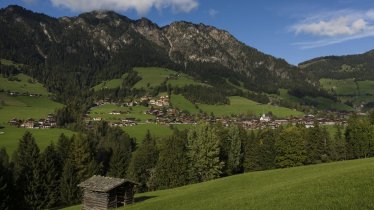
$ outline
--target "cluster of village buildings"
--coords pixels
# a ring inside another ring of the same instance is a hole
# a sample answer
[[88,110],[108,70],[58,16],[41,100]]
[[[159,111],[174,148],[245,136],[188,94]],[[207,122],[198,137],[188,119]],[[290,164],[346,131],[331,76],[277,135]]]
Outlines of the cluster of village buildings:
[[[168,95],[164,96],[160,96],[159,98],[156,98],[156,99],[149,96],[144,96],[138,99],[136,99],[120,104],[118,102],[109,100],[109,99],[100,100],[94,103],[95,106],[99,106],[107,104],[112,104],[121,105],[127,107],[131,107],[143,104],[146,104],[151,106],[162,107],[168,107],[170,106],[170,102],[169,97]],[[111,113],[114,114],[118,114],[115,112]]]
[[34,97],[38,97],[42,96],[42,94],[30,93],[20,93],[15,91],[12,91],[8,92],[8,95],[13,96],[27,96]]
[[[303,125],[307,128],[314,127],[314,124],[317,123],[321,125],[344,125],[347,123],[346,116],[342,116],[335,119],[319,118],[312,115],[307,115],[303,117],[291,117],[284,119],[274,119],[270,116],[264,114],[259,118],[226,117],[217,117],[206,115],[191,115],[174,108],[158,107],[154,108],[153,106],[148,110],[143,113],[149,115],[155,116],[155,117],[146,121],[145,123],[150,123],[166,125],[181,124],[195,124],[199,121],[204,121],[214,123],[220,123],[226,126],[232,124],[236,124],[241,125],[245,128],[250,129],[259,129],[270,128],[274,129],[284,125],[290,124],[294,125],[298,124]],[[116,122],[110,122],[111,126],[121,127],[138,125],[136,124],[140,123],[134,118],[125,118],[121,120]],[[119,115],[129,113],[124,111],[113,111],[108,114]],[[101,117],[97,117],[92,119],[95,121],[100,121],[103,119]]]
[[48,115],[46,119],[42,119],[36,120],[31,118],[24,120],[15,118],[11,119],[8,123],[13,126],[22,128],[26,128],[41,129],[53,128],[57,126],[56,119],[56,118],[54,114],[48,114]]

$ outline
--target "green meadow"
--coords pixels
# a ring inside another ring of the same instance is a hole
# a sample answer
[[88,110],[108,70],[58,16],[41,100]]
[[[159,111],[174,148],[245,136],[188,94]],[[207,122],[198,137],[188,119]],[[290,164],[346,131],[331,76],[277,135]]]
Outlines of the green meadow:
[[21,81],[9,81],[8,78],[3,78],[5,77],[0,76],[0,90],[8,91],[12,91],[22,93],[26,93],[41,94],[45,96],[49,95],[48,91],[44,88],[42,84],[39,83],[34,79],[24,74],[19,74],[15,76],[14,77]]
[[[120,209],[129,210],[141,210],[145,209],[162,210],[176,209],[181,210],[193,210],[239,209],[252,210],[296,209],[311,210],[327,209],[336,210],[369,210],[374,209],[374,158],[364,159],[290,168],[247,173],[219,179],[203,183],[190,185],[173,189],[136,194],[135,204]],[[72,210],[82,208],[79,206],[74,206],[66,209]]]
[[64,133],[69,136],[72,135],[72,132],[64,129],[29,129],[12,127],[8,125],[8,121],[14,118],[22,119],[33,118],[35,119],[46,118],[49,113],[53,113],[56,109],[62,107],[63,105],[53,101],[46,96],[37,97],[23,96],[9,96],[4,93],[0,93],[0,125],[5,127],[0,130],[0,147],[5,147],[10,155],[18,147],[18,141],[23,135],[26,131],[30,131],[34,136],[39,146],[42,150],[53,141],[56,141],[61,133]]
[[156,137],[166,137],[171,135],[172,134],[172,130],[169,126],[156,124],[140,124],[135,126],[123,127],[123,128],[130,136],[136,138],[137,143],[141,143],[147,132],[149,130],[151,134],[152,135]]
[[182,111],[187,111],[192,114],[198,113],[198,110],[194,104],[188,100],[182,95],[178,95],[172,94],[170,100],[173,107],[178,109]]
[[16,63],[10,60],[4,59],[0,59],[0,64],[3,65],[9,66],[22,67],[26,65],[22,64]]
[[303,113],[292,109],[265,104],[261,104],[245,98],[237,96],[233,96],[229,98],[230,100],[230,105],[213,105],[199,104],[198,107],[208,114],[213,112],[217,116],[229,116],[233,114],[245,114],[250,113],[258,115],[271,111],[275,116],[282,118],[290,116],[302,116]]
[[319,97],[314,98],[310,97],[305,97],[305,99],[303,99],[309,103],[314,104],[315,104],[318,109],[330,110],[349,111],[353,111],[355,110],[351,107],[343,103],[339,103],[335,102],[332,100],[327,98]]
[[[149,119],[154,119],[155,117],[156,116],[144,114],[145,110],[146,111],[150,109],[147,107],[142,106],[126,107],[119,106],[112,104],[106,104],[101,106],[93,107],[90,111],[89,117],[100,117],[104,120],[109,121],[120,121],[121,119],[128,118],[134,118],[138,120],[139,121],[144,122]],[[113,111],[118,111],[129,112],[125,114],[116,115],[114,115],[108,114]]]
[[25,119],[29,118],[33,118],[38,119],[47,117],[48,113],[53,113],[56,109],[60,108],[64,105],[53,101],[46,96],[37,97],[23,96],[9,96],[4,93],[0,93],[0,124],[5,124],[13,118]]
[[50,129],[33,129],[19,128],[6,125],[4,129],[0,129],[0,143],[0,148],[5,147],[7,151],[8,154],[10,155],[17,149],[19,141],[22,137],[26,131],[27,131],[31,132],[35,139],[41,151],[42,151],[52,142],[57,142],[57,141],[59,137],[63,132],[66,136],[70,137],[75,133],[69,130],[56,128]]
[[121,78],[117,79],[115,79],[104,81],[97,85],[93,87],[94,92],[95,91],[98,91],[102,89],[113,89],[118,88],[122,86],[123,79],[126,75],[127,74],[123,74]]
[[370,80],[358,81],[354,81],[354,79],[338,80],[326,79],[322,79],[321,78],[320,83],[324,89],[335,94],[343,101],[352,101],[356,104],[366,103],[370,102],[374,102],[374,81]]
[[146,89],[152,87],[158,86],[165,81],[172,86],[176,86],[181,87],[188,85],[206,85],[206,84],[199,82],[196,81],[191,77],[183,73],[180,73],[169,69],[163,68],[152,67],[149,67],[145,68],[134,68],[134,70],[138,72],[138,75],[142,78],[139,82],[134,85],[134,88],[142,88]]

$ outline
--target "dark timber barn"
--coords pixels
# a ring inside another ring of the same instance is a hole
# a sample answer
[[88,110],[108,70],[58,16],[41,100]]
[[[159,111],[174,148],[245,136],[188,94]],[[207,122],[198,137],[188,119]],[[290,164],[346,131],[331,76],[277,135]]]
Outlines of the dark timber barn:
[[136,183],[129,180],[124,179],[107,177],[99,176],[94,176],[89,179],[79,184],[78,186],[83,189],[82,204],[82,210],[106,210],[110,208],[115,208],[133,203],[134,199],[134,187]]

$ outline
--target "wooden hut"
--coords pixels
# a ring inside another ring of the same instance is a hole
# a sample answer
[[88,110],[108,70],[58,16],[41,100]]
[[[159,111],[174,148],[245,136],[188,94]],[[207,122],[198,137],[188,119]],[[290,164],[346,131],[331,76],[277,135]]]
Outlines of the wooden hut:
[[79,184],[78,187],[83,188],[82,203],[82,210],[106,210],[110,208],[115,208],[126,205],[134,203],[134,187],[136,183],[132,181],[124,179],[107,177],[101,176],[94,176],[89,179]]

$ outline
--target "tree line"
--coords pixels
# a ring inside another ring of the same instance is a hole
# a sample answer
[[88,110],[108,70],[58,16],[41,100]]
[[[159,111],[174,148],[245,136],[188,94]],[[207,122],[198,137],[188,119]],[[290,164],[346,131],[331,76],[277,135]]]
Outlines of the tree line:
[[79,183],[96,174],[132,179],[139,183],[137,190],[141,192],[171,188],[211,180],[217,178],[246,172],[290,167],[334,161],[372,157],[374,156],[374,113],[368,118],[360,118],[353,115],[345,129],[338,127],[332,138],[327,129],[315,123],[313,127],[308,129],[301,125],[281,127],[277,129],[247,130],[237,125],[224,126],[220,124],[210,124],[202,122],[188,130],[180,131],[176,129],[171,136],[161,139],[155,137],[148,131],[141,143],[137,145],[133,139],[121,129],[109,127],[105,122],[96,124],[93,129],[83,134],[72,135],[71,139],[61,134],[56,144],[51,144],[42,153],[38,147],[33,136],[27,131],[20,140],[18,148],[10,160],[4,148],[0,150],[0,209],[26,208],[33,209],[49,208],[79,203],[80,192],[77,187]]

